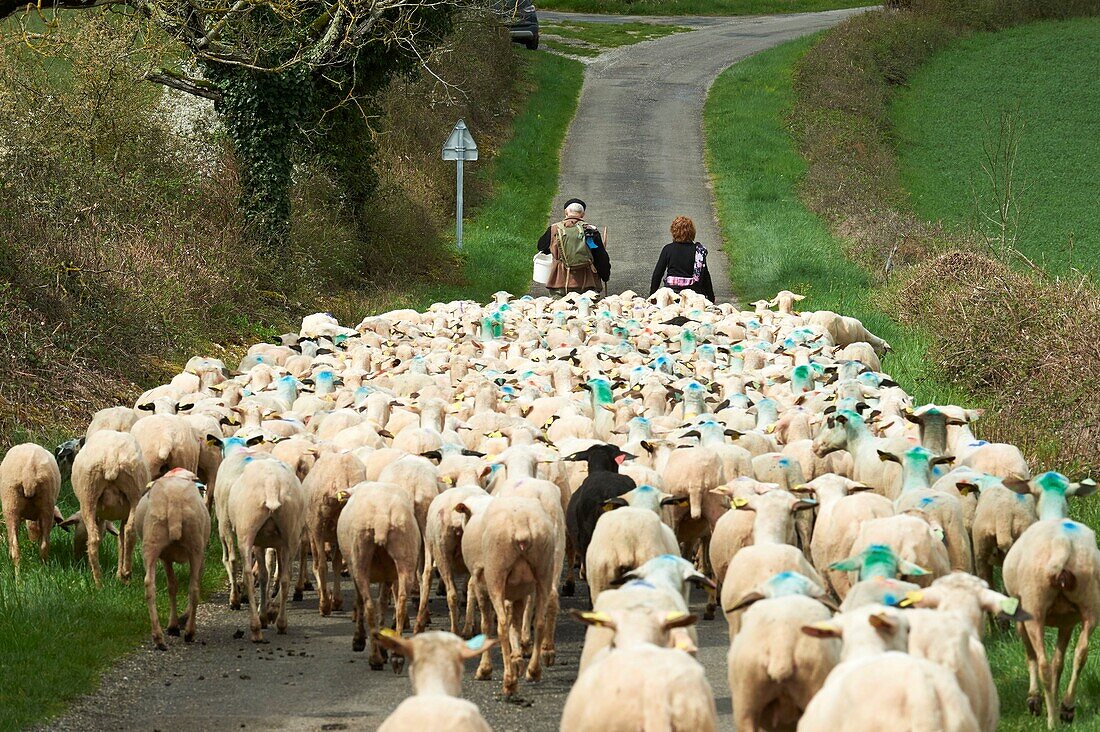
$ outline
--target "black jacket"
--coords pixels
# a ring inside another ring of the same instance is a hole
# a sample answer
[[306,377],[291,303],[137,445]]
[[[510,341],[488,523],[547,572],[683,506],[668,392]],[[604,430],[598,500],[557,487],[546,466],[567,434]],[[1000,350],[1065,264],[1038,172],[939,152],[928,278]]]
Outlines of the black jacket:
[[[651,279],[651,295],[663,286],[666,276],[690,278],[694,276],[696,249],[696,243],[667,243],[662,250]],[[715,297],[708,265],[705,259],[699,283],[689,288],[671,287],[678,292],[684,289],[690,289],[703,295],[713,302]]]
[[[585,223],[586,230],[593,234],[593,240],[597,247],[591,251],[595,268],[600,279],[605,282],[609,281],[611,273],[611,266],[609,256],[604,246],[601,233],[595,226]],[[549,226],[538,242],[538,252],[550,254],[551,230]]]

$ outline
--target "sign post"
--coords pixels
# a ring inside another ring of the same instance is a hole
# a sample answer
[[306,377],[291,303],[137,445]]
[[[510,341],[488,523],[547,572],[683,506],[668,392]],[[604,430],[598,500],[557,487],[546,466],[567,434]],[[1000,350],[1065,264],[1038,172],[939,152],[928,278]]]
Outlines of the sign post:
[[479,158],[477,146],[463,120],[459,119],[443,147],[442,156],[443,161],[457,161],[457,200],[456,223],[456,239],[457,247],[460,251],[462,247],[463,201],[463,177],[465,161],[475,161]]

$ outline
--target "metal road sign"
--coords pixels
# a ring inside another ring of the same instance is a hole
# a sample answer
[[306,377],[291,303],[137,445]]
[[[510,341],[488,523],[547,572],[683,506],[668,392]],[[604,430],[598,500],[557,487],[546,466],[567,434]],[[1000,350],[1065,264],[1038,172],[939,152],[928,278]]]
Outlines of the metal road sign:
[[478,161],[478,150],[476,144],[464,122],[464,120],[460,119],[449,136],[443,148],[442,159],[446,161]]
[[443,147],[442,156],[443,161],[457,161],[457,199],[456,222],[456,246],[460,251],[462,247],[463,200],[463,167],[464,161],[476,161],[478,157],[477,146],[465,124],[461,118],[455,126]]

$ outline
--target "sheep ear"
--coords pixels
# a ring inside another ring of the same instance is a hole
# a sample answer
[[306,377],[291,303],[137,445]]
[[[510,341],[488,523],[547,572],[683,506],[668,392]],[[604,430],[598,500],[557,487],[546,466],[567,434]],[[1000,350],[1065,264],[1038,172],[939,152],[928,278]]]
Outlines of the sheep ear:
[[263,443],[265,439],[263,435],[256,435],[250,438],[245,442],[246,446],[251,447]]
[[724,430],[724,435],[728,437],[736,437],[738,438],[744,435],[746,433],[731,428]]
[[1033,616],[1021,607],[1019,598],[1013,597],[1000,597],[996,609],[997,614],[1002,617],[1019,622],[1025,622],[1032,619]]
[[498,643],[498,639],[487,639],[484,634],[479,634],[466,641],[460,653],[461,658],[464,660],[477,657],[488,651]]
[[[81,523],[81,515],[79,512],[75,512],[67,518],[55,524],[60,528],[71,531],[71,527]],[[56,506],[54,511],[57,512]]]
[[814,493],[814,487],[804,484],[799,484],[794,486],[790,487],[790,492],[795,493]]
[[467,449],[463,449],[460,454],[467,457],[474,457],[481,458],[485,457],[485,453]]
[[645,440],[640,442],[641,447],[651,454],[655,452],[656,448],[652,442]]
[[880,461],[884,462],[888,461],[890,462],[901,463],[901,459],[896,455],[887,451],[879,450],[877,451]]
[[586,612],[573,609],[569,612],[573,617],[585,624],[600,627],[605,627],[614,631],[617,626],[610,616],[605,613],[599,612]]
[[222,447],[222,439],[214,434],[207,434],[205,438],[205,443],[211,446]]
[[839,605],[827,594],[823,594],[816,597],[819,602],[835,613],[840,611]]
[[[898,558],[898,566],[901,574],[907,576],[923,576],[929,574],[929,571],[911,562]],[[942,537],[942,529],[940,529],[941,535]]]
[[765,598],[763,594],[756,592],[752,592],[742,597],[734,606],[724,609],[725,614],[726,613],[736,612],[744,609]]
[[461,503],[456,504],[453,510],[458,513],[464,514],[468,517],[472,517],[472,511],[468,505],[463,502],[459,502]]
[[731,499],[731,506],[735,509],[747,509],[752,510],[747,499],[740,497],[735,497]]
[[978,484],[969,482],[963,482],[959,481],[956,485],[959,492],[964,497],[969,495],[974,492],[980,492]]
[[725,399],[715,406],[714,413],[720,412],[730,407],[730,399]]
[[834,624],[829,622],[821,622],[810,625],[805,625],[801,627],[802,632],[810,636],[818,638],[839,638],[843,635],[841,628]]
[[885,613],[876,613],[868,617],[869,623],[877,630],[886,634],[892,635],[898,632],[900,626],[896,618],[890,616]]
[[701,433],[697,430],[693,430],[683,433],[680,437],[690,437],[701,438]]
[[705,575],[697,571],[693,571],[693,573],[686,577],[685,581],[696,586],[701,586],[713,589],[717,589],[716,583]]
[[383,646],[401,655],[410,660],[413,658],[413,650],[411,641],[403,639],[396,631],[388,628],[374,633],[375,639]]
[[431,450],[420,453],[420,456],[437,462],[442,460],[442,453],[438,450]]
[[690,497],[675,495],[664,498],[660,501],[660,506],[686,507],[690,502]]
[[930,462],[932,466],[943,464],[949,464],[955,462],[955,457],[951,455],[939,455],[932,458]]
[[858,571],[862,568],[862,557],[858,555],[834,562],[828,566],[829,570],[845,572]]
[[890,388],[893,387],[897,387],[900,385],[895,381],[888,378],[882,378],[879,383],[879,387],[886,387]]
[[604,501],[601,506],[601,511],[606,513],[614,510],[617,508],[629,506],[626,500],[620,497],[614,497]]
[[848,493],[865,491],[874,490],[873,486],[871,486],[861,483],[854,483],[848,487]]
[[698,619],[698,616],[680,611],[673,611],[666,614],[661,628],[666,632],[676,628],[680,628],[687,627],[696,623]]
[[1025,495],[1033,493],[1030,482],[1014,477],[1008,478],[1002,480],[1003,485],[1016,493]]
[[804,510],[816,508],[818,504],[816,500],[810,499],[801,499],[794,504],[792,508],[792,512],[796,512]]
[[1080,497],[1085,497],[1097,491],[1097,484],[1092,478],[1087,478],[1077,483],[1071,484],[1067,490],[1066,495],[1070,495]]

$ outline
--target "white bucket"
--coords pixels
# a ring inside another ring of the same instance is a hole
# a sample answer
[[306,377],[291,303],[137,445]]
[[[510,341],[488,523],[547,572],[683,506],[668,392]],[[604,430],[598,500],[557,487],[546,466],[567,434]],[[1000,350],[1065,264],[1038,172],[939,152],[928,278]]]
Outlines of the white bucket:
[[533,257],[533,270],[532,279],[536,284],[546,285],[551,275],[553,259],[551,255],[539,252]]

